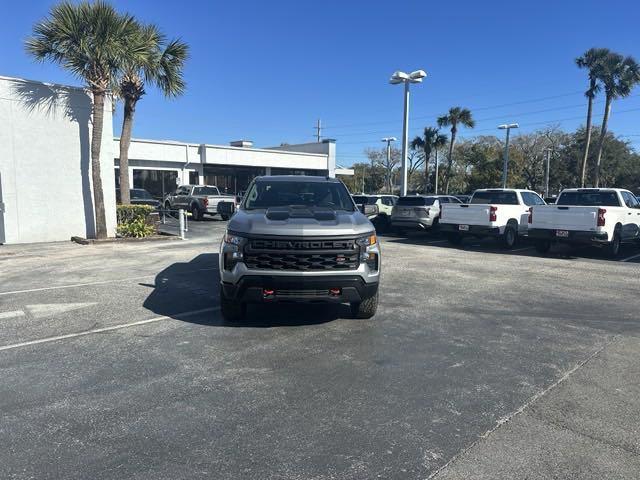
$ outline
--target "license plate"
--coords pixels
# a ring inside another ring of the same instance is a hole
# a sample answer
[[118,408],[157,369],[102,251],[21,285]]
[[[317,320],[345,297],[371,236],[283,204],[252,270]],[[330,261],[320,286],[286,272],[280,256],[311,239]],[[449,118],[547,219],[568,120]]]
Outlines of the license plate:
[[458,227],[459,231],[468,231],[469,229],[469,225],[459,225]]
[[556,230],[556,236],[559,237],[563,237],[565,238],[569,236],[569,232],[566,230]]

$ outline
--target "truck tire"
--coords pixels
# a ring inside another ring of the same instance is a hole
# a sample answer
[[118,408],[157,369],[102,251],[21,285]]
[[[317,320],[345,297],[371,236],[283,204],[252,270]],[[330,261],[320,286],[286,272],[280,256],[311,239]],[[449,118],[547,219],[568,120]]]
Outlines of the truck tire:
[[449,233],[447,236],[447,241],[453,245],[459,245],[462,243],[463,239],[462,235],[461,235],[457,233]]
[[352,316],[358,319],[368,319],[374,316],[376,312],[378,303],[378,291],[374,296],[367,298],[361,302],[355,302],[350,304]]
[[507,224],[501,238],[503,248],[508,249],[512,249],[515,245],[517,241],[517,236],[518,236],[516,227],[514,228],[513,224]]
[[228,221],[230,217],[228,216],[230,215],[225,214],[221,214],[221,219],[224,221]]
[[616,258],[620,251],[621,241],[621,237],[620,232],[618,228],[614,232],[613,239],[605,248],[606,255],[611,258]]
[[534,245],[535,245],[535,249],[538,253],[543,254],[544,254],[548,253],[551,247],[551,241],[547,240],[537,240]]
[[246,313],[246,304],[242,302],[227,298],[224,293],[224,289],[220,285],[220,303],[221,313],[224,320],[230,322],[236,322],[241,321],[244,317]]
[[201,221],[203,217],[203,214],[199,207],[195,205],[193,205],[190,210],[192,215],[192,219],[195,221]]
[[165,210],[169,211],[170,209],[171,211],[171,205],[169,201],[166,201],[164,205]]

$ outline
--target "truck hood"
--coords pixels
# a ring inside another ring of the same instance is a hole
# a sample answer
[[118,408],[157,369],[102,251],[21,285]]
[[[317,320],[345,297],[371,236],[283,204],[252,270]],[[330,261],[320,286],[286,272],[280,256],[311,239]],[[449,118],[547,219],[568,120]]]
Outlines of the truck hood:
[[321,237],[340,236],[362,236],[374,231],[374,227],[365,215],[357,211],[351,212],[331,211],[331,215],[325,211],[319,212],[307,211],[308,213],[297,212],[288,215],[283,209],[268,209],[246,210],[240,209],[232,217],[228,224],[228,230],[244,235],[275,236],[294,236],[299,237],[308,236]]

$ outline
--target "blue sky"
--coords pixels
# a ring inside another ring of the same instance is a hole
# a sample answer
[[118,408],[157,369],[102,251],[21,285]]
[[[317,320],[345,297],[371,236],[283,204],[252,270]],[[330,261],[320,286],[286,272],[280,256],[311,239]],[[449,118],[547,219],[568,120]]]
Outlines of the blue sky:
[[[144,21],[156,23],[171,37],[178,36],[191,45],[192,54],[185,73],[189,91],[182,98],[167,101],[152,89],[138,106],[134,137],[168,139],[224,144],[243,137],[263,146],[313,141],[315,120],[322,118],[325,136],[337,139],[338,162],[346,166],[363,159],[363,148],[381,146],[381,136],[401,136],[402,88],[387,84],[393,70],[425,69],[429,75],[423,84],[412,88],[411,135],[434,123],[436,117],[455,105],[471,108],[477,121],[476,130],[463,132],[463,136],[495,133],[498,123],[519,122],[524,132],[556,123],[569,130],[582,123],[586,108],[582,92],[586,89],[586,74],[575,67],[573,59],[592,46],[606,47],[640,59],[640,37],[637,26],[640,3],[631,1],[465,1],[451,2],[407,1],[226,1],[184,0],[180,3],[145,0],[114,0],[112,4]],[[55,2],[46,0],[12,2],[10,15],[4,15],[0,30],[0,75],[74,84],[80,83],[55,65],[34,63],[24,52],[23,43],[35,21],[44,17]],[[615,103],[610,128],[640,146],[640,88],[629,98]],[[603,107],[600,97],[594,108],[599,116]],[[116,116],[114,128],[119,132],[121,117]]]

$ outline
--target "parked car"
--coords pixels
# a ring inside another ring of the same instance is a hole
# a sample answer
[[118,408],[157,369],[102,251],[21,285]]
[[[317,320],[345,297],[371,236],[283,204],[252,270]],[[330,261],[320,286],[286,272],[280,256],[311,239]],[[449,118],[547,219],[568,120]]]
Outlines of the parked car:
[[253,180],[239,208],[230,221],[221,243],[219,259],[221,313],[227,321],[239,321],[244,315],[247,303],[297,302],[306,303],[348,303],[355,318],[370,318],[375,314],[378,302],[378,289],[381,263],[379,246],[373,225],[363,214],[356,209],[347,189],[341,181],[326,177],[300,176],[264,176]]
[[615,257],[619,252],[621,243],[640,240],[640,202],[631,192],[622,189],[606,188],[598,189],[588,188],[586,189],[567,189],[562,191],[556,203],[552,205],[532,207],[529,217],[529,236],[535,241],[536,249],[541,253],[546,253],[553,243],[565,243],[575,245],[593,245],[604,247],[609,255]]
[[379,210],[376,204],[377,199],[373,196],[361,195],[352,195],[352,198],[361,213],[363,213],[371,222],[378,216]]
[[220,194],[219,189],[215,186],[184,185],[178,187],[175,192],[164,199],[164,207],[168,210],[172,210],[183,209],[191,213],[193,220],[197,221],[202,219],[206,215],[218,215],[224,220],[229,220],[229,214],[217,211],[219,202],[232,202],[235,206],[236,198],[232,195],[226,195]]
[[357,205],[365,205],[365,206],[365,210],[369,209],[366,205],[375,205],[377,208],[377,212],[373,215],[373,209],[368,212],[361,210],[365,213],[374,224],[377,230],[385,230],[389,228],[392,211],[398,199],[396,195],[381,194],[379,195],[353,195],[354,200]]
[[529,208],[535,205],[545,205],[544,200],[535,192],[527,190],[513,189],[479,189],[474,192],[469,204],[449,205],[444,206],[441,213],[440,224],[441,231],[445,232],[449,241],[454,244],[459,244],[465,236],[486,237],[494,237],[499,238],[505,248],[511,248],[516,244],[518,236],[527,235]]
[[550,196],[544,197],[545,203],[549,205],[550,204],[555,204],[557,200],[558,197],[554,195],[552,196]]
[[[161,202],[153,197],[149,192],[144,189],[135,188],[130,190],[130,203],[134,205],[148,205],[159,209],[161,205]],[[121,202],[121,197],[120,190],[119,187],[116,191],[116,200],[119,205]]]
[[462,203],[469,203],[470,199],[471,199],[471,195],[455,195],[455,197],[459,199],[461,202]]
[[439,225],[441,210],[441,206],[445,204],[461,204],[460,200],[454,196],[442,195],[418,195],[414,196],[407,196],[399,198],[396,205],[392,210],[391,221],[392,228],[399,234],[403,234],[406,230],[422,230],[437,229]]

